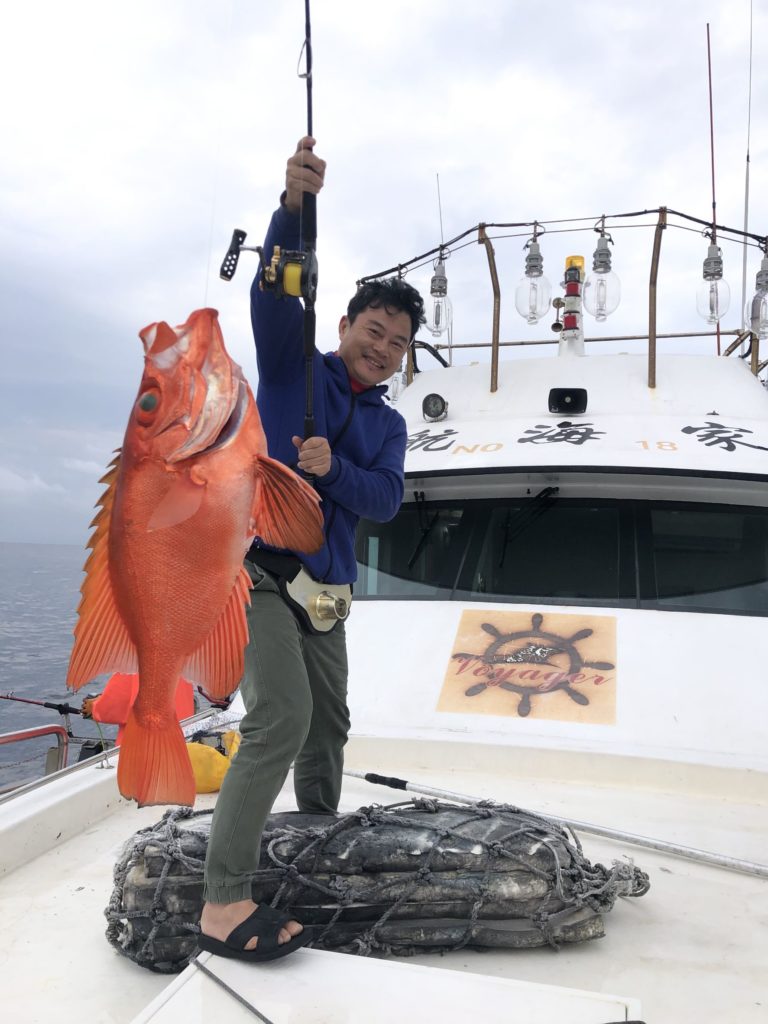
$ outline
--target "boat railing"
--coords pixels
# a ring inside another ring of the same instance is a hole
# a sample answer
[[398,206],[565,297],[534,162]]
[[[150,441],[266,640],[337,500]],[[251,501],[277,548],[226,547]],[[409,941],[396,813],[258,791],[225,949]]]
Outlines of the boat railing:
[[[759,360],[759,337],[750,331],[734,329],[718,331],[672,332],[655,334],[651,344],[651,337],[647,334],[596,336],[584,336],[584,343],[590,343],[644,341],[649,342],[649,387],[655,387],[656,371],[656,340],[704,339],[733,337],[732,343],[721,353],[722,357],[727,357],[744,348],[739,354],[743,358],[748,358],[751,372],[756,376],[768,367],[768,359]],[[443,344],[433,342],[429,343],[434,350],[489,349],[497,351],[504,348],[546,346],[560,343],[558,338],[551,339],[496,341],[490,341]],[[491,369],[491,392],[498,390],[498,355]],[[408,384],[412,383],[415,373],[413,360],[409,349],[406,371]]]
[[[20,743],[47,736],[55,736],[58,745],[49,749],[46,760],[46,775],[66,767],[69,747],[69,736],[66,729],[60,725],[51,724],[18,730],[0,735],[0,746],[15,743]],[[10,792],[18,786],[1,788],[0,793]]]
[[[648,346],[648,388],[656,388],[657,339],[716,338],[718,354],[722,337],[733,337],[733,341],[722,355],[728,356],[738,351],[740,358],[749,359],[750,370],[756,377],[768,364],[768,360],[761,362],[759,355],[759,338],[753,320],[749,327],[727,330],[717,325],[716,329],[691,332],[657,333],[657,286],[662,237],[667,228],[682,226],[669,221],[669,215],[704,226],[702,233],[710,239],[710,256],[717,247],[714,243],[717,236],[724,234],[741,243],[758,247],[764,255],[768,252],[768,237],[715,224],[666,207],[597,218],[595,229],[605,238],[606,221],[618,221],[653,214],[657,215],[650,266],[648,292],[648,330],[647,334],[592,337],[584,337],[580,327],[568,327],[568,301],[578,301],[579,317],[582,300],[555,300],[556,308],[566,307],[565,328],[560,323],[553,324],[553,331],[560,331],[554,338],[540,340],[519,340],[504,342],[500,341],[500,320],[501,292],[494,248],[488,229],[516,229],[534,227],[534,242],[547,222],[522,222],[499,224],[481,223],[463,232],[454,238],[406,262],[363,278],[357,284],[362,284],[396,273],[401,276],[428,263],[436,254],[441,266],[454,247],[470,244],[473,235],[477,244],[483,246],[486,254],[493,293],[493,315],[490,341],[455,343],[449,326],[446,342],[434,341],[424,346],[444,362],[440,352],[447,352],[449,366],[453,349],[490,348],[490,390],[492,394],[498,390],[498,368],[500,348],[507,347],[558,344],[580,355],[578,348],[585,342],[646,341]],[[406,364],[406,384],[412,383],[415,371],[413,352],[409,348]],[[430,294],[445,297],[445,278],[441,277],[442,292],[435,287]],[[570,224],[590,218],[550,222],[557,225]],[[715,271],[710,269],[704,280],[718,279]]]

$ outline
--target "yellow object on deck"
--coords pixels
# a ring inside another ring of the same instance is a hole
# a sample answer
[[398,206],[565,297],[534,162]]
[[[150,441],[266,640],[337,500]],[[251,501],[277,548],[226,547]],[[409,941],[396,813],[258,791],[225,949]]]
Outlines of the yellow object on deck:
[[237,730],[228,730],[222,734],[221,738],[226,752],[226,756],[231,760],[238,751],[241,740],[241,733]]
[[197,742],[187,742],[187,748],[194,775],[196,793],[210,793],[218,791],[230,764],[230,760],[215,748],[206,744]]

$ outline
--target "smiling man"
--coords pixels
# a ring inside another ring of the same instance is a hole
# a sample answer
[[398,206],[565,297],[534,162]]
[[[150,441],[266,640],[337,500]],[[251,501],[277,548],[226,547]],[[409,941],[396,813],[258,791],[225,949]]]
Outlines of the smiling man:
[[[261,835],[269,812],[294,761],[294,787],[299,811],[332,815],[336,811],[341,789],[344,747],[348,733],[346,640],[342,618],[319,628],[292,599],[287,586],[301,584],[292,592],[312,595],[313,588],[350,585],[356,580],[355,531],[360,517],[386,522],[396,514],[402,500],[406,429],[404,419],[384,401],[384,383],[397,370],[424,318],[422,298],[412,286],[397,278],[367,283],[358,290],[340,321],[338,351],[313,357],[315,437],[301,440],[306,400],[302,305],[298,298],[280,298],[262,287],[260,274],[251,288],[251,310],[259,373],[257,400],[271,456],[311,476],[322,500],[325,544],[316,554],[270,550],[257,538],[245,561],[253,583],[242,693],[247,712],[241,723],[242,744],[225,778],[216,806],[207,856],[200,947],[220,955],[256,961],[278,958],[305,944],[311,936],[296,919],[256,904],[251,897],[251,878],[258,867]],[[286,188],[263,245],[268,260],[277,244],[284,250],[299,250],[302,192],[318,193],[323,185],[326,164],[311,151],[315,140],[305,137],[287,163]]]

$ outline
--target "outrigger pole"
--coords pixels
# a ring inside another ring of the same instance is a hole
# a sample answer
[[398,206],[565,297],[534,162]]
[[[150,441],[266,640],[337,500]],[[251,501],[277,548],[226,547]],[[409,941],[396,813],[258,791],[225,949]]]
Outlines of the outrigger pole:
[[[563,818],[548,813],[538,815],[562,826],[613,840],[679,857],[708,865],[768,879],[768,865],[734,858],[610,828],[570,819]],[[498,801],[486,800],[450,791],[412,783],[402,779],[349,769],[344,769],[343,775],[364,780],[374,784],[471,805],[498,806]],[[529,814],[539,814],[525,810]]]

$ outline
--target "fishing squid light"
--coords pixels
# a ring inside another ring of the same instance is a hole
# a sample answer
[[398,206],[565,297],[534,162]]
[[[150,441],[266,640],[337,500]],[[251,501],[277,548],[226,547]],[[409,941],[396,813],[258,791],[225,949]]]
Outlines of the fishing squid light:
[[609,238],[602,232],[598,239],[596,248],[593,254],[593,269],[586,279],[583,292],[583,301],[586,311],[599,322],[605,321],[609,315],[615,311],[619,304],[621,293],[621,285],[618,277],[611,267],[611,253],[609,247]]
[[756,288],[755,295],[746,304],[744,324],[761,340],[768,338],[768,256],[763,256],[760,269],[756,276]]
[[536,324],[547,312],[550,306],[551,290],[551,284],[543,273],[543,261],[536,233],[527,245],[528,251],[526,255],[524,276],[517,285],[515,293],[515,306],[518,313],[530,324]]
[[696,300],[698,313],[708,323],[713,324],[718,322],[727,312],[730,302],[730,288],[727,282],[722,279],[723,269],[722,250],[715,244],[710,244],[708,248],[708,254],[703,263],[702,280],[697,290]]
[[430,296],[433,298],[431,316],[427,324],[427,328],[434,337],[439,337],[446,333],[451,331],[452,323],[452,305],[447,293],[447,279],[442,252],[434,264],[434,274],[431,280],[430,289]]

